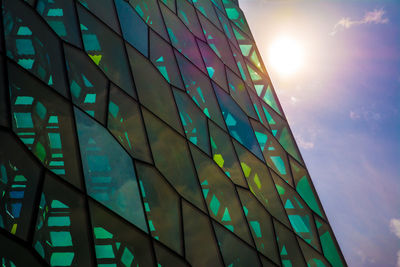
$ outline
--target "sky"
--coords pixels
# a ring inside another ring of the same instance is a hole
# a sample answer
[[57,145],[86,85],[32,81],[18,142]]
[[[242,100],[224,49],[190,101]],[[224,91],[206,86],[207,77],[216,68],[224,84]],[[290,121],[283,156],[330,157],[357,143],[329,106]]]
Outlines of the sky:
[[[400,266],[400,1],[378,0],[312,0],[238,0],[244,12],[297,142],[329,220],[349,266]],[[291,75],[284,75],[274,68],[270,53],[271,45],[282,35],[292,38],[299,44],[303,52],[302,66]]]

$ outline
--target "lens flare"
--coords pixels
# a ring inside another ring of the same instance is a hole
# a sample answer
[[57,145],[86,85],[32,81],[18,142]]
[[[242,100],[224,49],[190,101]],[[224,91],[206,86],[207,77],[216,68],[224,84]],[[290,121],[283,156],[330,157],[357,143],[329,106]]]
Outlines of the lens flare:
[[301,43],[294,39],[287,36],[280,36],[277,40],[271,44],[269,51],[269,60],[272,66],[280,75],[285,76],[289,76],[294,74],[300,70],[304,63],[304,51]]

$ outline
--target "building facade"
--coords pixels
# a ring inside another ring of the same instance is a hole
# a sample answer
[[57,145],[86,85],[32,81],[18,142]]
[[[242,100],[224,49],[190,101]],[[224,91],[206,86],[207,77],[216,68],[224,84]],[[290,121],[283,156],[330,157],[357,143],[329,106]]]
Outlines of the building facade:
[[0,47],[0,260],[3,266],[287,266],[342,266],[346,265],[284,115],[243,13],[234,0],[2,0]]

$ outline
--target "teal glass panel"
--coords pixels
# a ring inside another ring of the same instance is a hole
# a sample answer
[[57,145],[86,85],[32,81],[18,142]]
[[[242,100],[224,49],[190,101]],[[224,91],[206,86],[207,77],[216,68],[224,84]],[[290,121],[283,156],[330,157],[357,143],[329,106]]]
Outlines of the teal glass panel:
[[204,41],[205,41],[202,29],[198,20],[197,15],[195,9],[191,3],[187,0],[177,0],[177,14],[178,16],[181,20],[189,29],[196,37]]
[[142,197],[143,199],[150,231],[153,237],[176,251],[177,253],[182,254],[182,247],[181,238],[182,232],[180,204],[179,201],[179,196],[176,192],[152,166],[136,162],[136,166],[138,174]]
[[116,12],[113,0],[78,0],[82,6],[83,6],[96,16],[106,24],[113,30],[118,33],[120,33],[119,29],[118,20],[116,16]]
[[224,118],[230,134],[233,137],[259,158],[259,159],[264,160],[259,146],[258,145],[256,138],[252,129],[248,118],[244,112],[240,108],[233,99],[215,84],[213,84],[222,112]]
[[216,26],[222,30],[217,16],[215,12],[215,10],[211,1],[209,0],[192,0],[193,3],[197,10],[199,10],[203,16],[204,15],[207,18]]
[[238,160],[234,151],[234,149],[230,139],[230,136],[213,123],[209,121],[209,129],[211,145],[212,153],[212,157],[215,162],[234,183],[247,188],[247,184],[244,177]]
[[178,53],[176,53],[178,63],[183,79],[185,85],[185,89],[192,99],[200,108],[207,117],[211,119],[221,127],[225,129],[225,125],[220,111],[209,79],[199,70],[186,59]]
[[239,48],[238,44],[236,40],[235,36],[230,23],[228,19],[225,15],[224,13],[217,9],[216,11],[217,13],[218,18],[221,24],[226,37],[227,37],[231,44],[232,44],[237,48]]
[[285,224],[285,225],[290,226],[290,224],[286,215],[284,209],[277,193],[274,187],[274,183],[269,173],[268,168],[251,153],[236,142],[234,141],[233,143],[237,154],[239,158],[242,169],[247,181],[250,190],[256,197],[265,208],[275,217]]
[[281,258],[282,266],[287,267],[296,266],[302,267],[306,267],[303,256],[298,245],[295,235],[279,222],[273,219],[276,233],[276,237],[278,244],[280,256]]
[[195,267],[208,266],[222,266],[217,245],[209,218],[183,200],[182,205],[182,212],[184,228],[185,252],[186,257],[191,265]]
[[26,241],[29,232],[36,194],[40,177],[41,168],[25,151],[21,145],[17,143],[13,136],[7,133],[0,131],[0,140],[2,140],[2,150],[0,150],[0,194],[1,198],[0,205],[0,227]]
[[[118,35],[105,26],[86,10],[80,6],[78,6],[78,13],[80,21],[80,26],[85,50],[89,56],[103,71],[107,77],[131,96],[136,97],[131,74],[128,63],[124,47],[124,43]],[[106,9],[103,6],[102,9]]]
[[68,73],[71,96],[73,103],[82,109],[88,114],[92,116],[102,123],[105,123],[107,103],[106,104],[106,99],[108,92],[108,81],[104,76],[104,75],[96,66],[85,53],[69,45],[64,45],[65,54]]
[[211,217],[218,221],[228,229],[250,244],[251,244],[251,239],[249,231],[241,209],[241,205],[235,190],[235,187],[217,166],[205,155],[193,146],[191,146],[191,150],[202,189],[203,195],[206,201]]
[[176,13],[176,4],[175,2],[177,1],[173,0],[160,0],[160,2],[164,3],[169,9],[175,13]]
[[94,243],[95,252],[98,266],[144,266],[154,264],[151,243],[147,235],[135,228],[119,219],[114,215],[112,215],[100,205],[91,200],[89,204]]
[[126,150],[132,157],[148,162],[152,162],[151,154],[148,143],[140,111],[139,106],[135,101],[126,95],[123,91],[111,84],[108,108],[108,123],[107,127],[117,140]]
[[184,128],[187,139],[205,152],[205,153],[210,154],[210,144],[208,135],[207,120],[206,116],[202,113],[200,109],[193,103],[187,94],[181,91],[175,89],[173,91],[178,108],[182,124]]
[[168,82],[176,87],[183,89],[183,85],[182,81],[172,47],[165,41],[155,33],[152,31],[150,31],[150,59],[155,66]]
[[143,230],[147,230],[138,184],[135,173],[132,160],[108,131],[89,117],[79,109],[74,108],[82,161],[87,191],[90,196],[117,213]]
[[[122,31],[124,39],[128,41],[130,44],[147,57],[148,55],[148,28],[146,24],[139,16],[135,11],[126,1],[122,0],[115,0],[115,2]],[[131,26],[134,25],[134,27]]]
[[45,22],[40,19],[34,11],[20,1],[10,0],[5,0],[3,3],[3,19],[6,48],[8,57],[21,66],[63,95],[67,96],[66,80],[64,74],[61,43],[57,37]]
[[163,77],[148,60],[135,50],[128,46],[127,45],[129,59],[137,88],[139,100],[142,104],[153,112],[176,130],[183,133],[179,120],[178,110],[174,104],[173,95],[170,87]]
[[196,44],[195,38],[183,23],[176,15],[163,5],[160,5],[162,13],[163,14],[167,29],[171,42],[171,43],[175,48],[192,62],[199,68],[203,71],[205,71],[204,63],[203,62],[200,53]]
[[237,238],[232,233],[225,229],[217,223],[213,222],[214,227],[221,253],[224,260],[225,266],[261,266],[255,250],[250,247],[245,243]]
[[194,169],[185,139],[164,124],[149,112],[143,109],[143,114],[152,152],[153,154],[155,165],[177,191],[180,194],[198,207],[204,210],[204,205],[202,199],[201,193]]
[[189,267],[190,265],[191,264],[187,263],[183,257],[180,257],[176,254],[172,252],[172,251],[161,245],[156,242],[154,242],[155,254],[156,254],[157,262],[157,267]]
[[75,129],[71,109],[71,104],[48,87],[26,73],[19,67],[13,63],[8,62],[8,74],[10,89],[11,113],[13,120],[13,130],[24,144],[42,163],[46,167],[53,172],[79,188],[82,186],[82,182],[78,152],[77,141],[75,137]]
[[277,264],[279,264],[279,257],[274,235],[274,230],[272,221],[272,217],[267,212],[250,191],[240,188],[238,188],[239,195],[246,218],[250,227],[250,229],[258,251],[259,251],[269,258],[273,260]]
[[252,36],[249,27],[242,11],[237,4],[236,4],[230,0],[223,0],[223,5],[224,3],[225,10],[229,19],[234,22],[234,24],[238,27],[249,36]]
[[326,267],[331,266],[328,262],[324,257],[305,242],[299,238],[297,237],[301,250],[303,253],[307,266],[314,267]]
[[249,95],[253,105],[255,111],[257,115],[257,120],[263,124],[263,126],[270,130],[270,128],[267,120],[263,111],[263,108],[260,102],[260,100],[257,96],[252,90],[248,90]]
[[254,86],[251,78],[247,68],[246,69],[246,64],[242,56],[240,51],[235,46],[230,43],[230,45],[234,59],[239,70],[240,75],[242,79],[250,88],[254,89]]
[[81,42],[74,5],[74,1],[68,0],[38,0],[36,7],[37,12],[44,18],[49,25],[57,34],[60,37],[64,40],[73,44],[81,48]]
[[[84,209],[85,205],[83,197],[75,191],[66,186],[51,175],[47,174],[44,182],[43,191],[41,195],[34,235],[33,240],[33,247],[40,256],[51,266],[90,266],[92,261],[89,246],[87,218],[87,211]],[[67,224],[49,224],[50,221],[62,217],[70,222]]]

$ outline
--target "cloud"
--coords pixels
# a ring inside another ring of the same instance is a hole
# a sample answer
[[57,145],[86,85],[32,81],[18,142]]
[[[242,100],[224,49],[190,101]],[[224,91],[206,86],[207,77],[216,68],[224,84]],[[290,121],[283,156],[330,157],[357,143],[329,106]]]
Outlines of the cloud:
[[300,136],[296,136],[295,138],[299,147],[300,147],[307,150],[309,149],[313,149],[314,147],[314,143],[310,141],[306,141]]
[[352,120],[356,120],[360,118],[361,117],[360,114],[354,111],[350,111],[349,116]]
[[[400,239],[400,219],[392,218],[389,225],[390,227],[390,231],[393,233]],[[397,253],[397,267],[400,267],[400,249]]]
[[359,20],[352,20],[348,17],[344,17],[337,22],[334,26],[332,31],[329,35],[333,36],[341,29],[347,29],[351,27],[356,25],[369,24],[385,24],[389,22],[389,20],[385,15],[385,10],[381,8],[382,9],[374,9],[373,11],[369,11],[365,13],[363,18]]
[[349,118],[353,120],[357,120],[362,119],[368,121],[374,120],[375,121],[379,121],[382,117],[383,116],[379,113],[371,110],[368,110],[364,107],[362,107],[356,110],[350,110],[349,114]]

